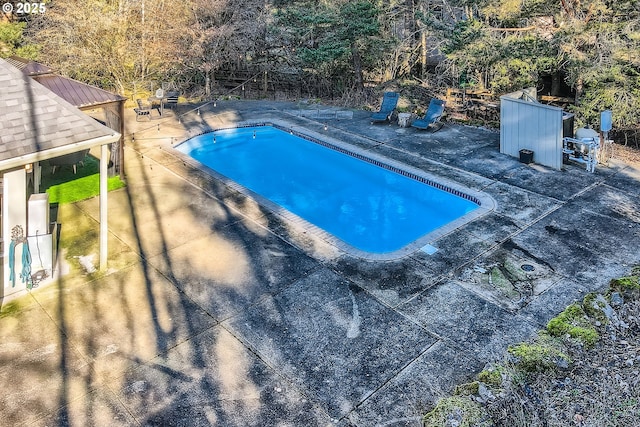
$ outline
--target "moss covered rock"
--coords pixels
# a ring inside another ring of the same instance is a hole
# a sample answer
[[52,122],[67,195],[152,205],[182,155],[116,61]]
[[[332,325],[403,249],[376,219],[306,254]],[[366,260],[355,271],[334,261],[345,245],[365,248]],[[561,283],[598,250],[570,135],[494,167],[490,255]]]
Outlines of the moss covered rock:
[[597,341],[599,336],[595,328],[592,324],[583,308],[582,304],[574,303],[567,307],[564,311],[554,318],[549,321],[547,325],[547,332],[552,336],[557,337],[561,337],[568,335],[589,347],[593,346]]
[[454,396],[446,398],[440,399],[434,409],[423,417],[423,427],[491,427],[493,424],[489,415],[482,405],[465,396]]
[[508,348],[508,352],[516,358],[516,362],[519,368],[526,372],[541,372],[555,369],[564,362],[566,364],[570,363],[570,358],[564,351],[562,343],[557,339],[542,331],[533,342],[526,342],[515,345]]
[[501,386],[503,378],[502,377],[503,368],[500,366],[496,366],[498,367],[494,367],[487,369],[485,369],[479,373],[477,377],[479,381],[493,387],[497,387]]
[[640,276],[636,275],[631,275],[611,280],[609,286],[612,292],[618,292],[623,295],[627,298],[632,298],[636,299],[640,297]]

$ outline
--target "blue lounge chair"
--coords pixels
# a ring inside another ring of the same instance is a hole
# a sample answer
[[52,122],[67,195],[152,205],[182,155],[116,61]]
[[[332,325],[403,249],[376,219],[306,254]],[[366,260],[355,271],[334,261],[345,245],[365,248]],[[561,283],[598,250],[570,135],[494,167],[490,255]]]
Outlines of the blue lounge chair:
[[430,102],[429,106],[424,118],[415,120],[411,126],[420,129],[424,130],[439,123],[439,125],[434,131],[438,130],[444,125],[440,121],[445,109],[445,101],[436,98],[432,98]]
[[393,113],[394,113],[399,99],[399,93],[393,92],[385,92],[380,110],[371,116],[371,123],[391,121]]

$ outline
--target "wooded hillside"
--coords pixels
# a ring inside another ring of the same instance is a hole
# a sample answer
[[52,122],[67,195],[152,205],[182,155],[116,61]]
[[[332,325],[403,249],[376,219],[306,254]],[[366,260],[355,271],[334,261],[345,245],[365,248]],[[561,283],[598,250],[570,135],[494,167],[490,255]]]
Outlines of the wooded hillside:
[[247,86],[265,97],[281,91],[289,96],[356,99],[359,92],[389,81],[416,81],[428,94],[444,96],[447,88],[483,90],[498,95],[529,86],[537,87],[540,95],[572,97],[579,122],[597,125],[600,110],[613,109],[615,129],[634,132],[640,121],[640,3],[632,0],[241,0],[46,0],[46,12],[21,15],[5,12],[0,27],[0,56],[16,54],[36,59],[73,78],[127,94],[134,89],[148,89],[161,82],[172,82],[185,93],[206,97],[218,96],[225,88],[248,80]]

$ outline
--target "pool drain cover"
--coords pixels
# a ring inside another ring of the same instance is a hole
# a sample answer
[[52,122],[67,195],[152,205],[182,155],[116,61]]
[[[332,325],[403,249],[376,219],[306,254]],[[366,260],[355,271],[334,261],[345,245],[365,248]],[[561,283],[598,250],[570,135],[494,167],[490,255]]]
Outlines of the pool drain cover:
[[533,265],[529,264],[522,264],[521,267],[521,269],[527,272],[530,272],[535,270],[535,267]]
[[429,255],[432,255],[434,254],[439,250],[433,246],[429,244],[426,245],[421,248],[421,249],[423,252]]

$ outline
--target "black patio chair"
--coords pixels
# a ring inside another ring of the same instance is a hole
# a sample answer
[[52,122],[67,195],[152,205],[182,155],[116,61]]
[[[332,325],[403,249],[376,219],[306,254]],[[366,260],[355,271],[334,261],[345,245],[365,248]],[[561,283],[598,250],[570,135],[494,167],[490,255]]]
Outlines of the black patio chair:
[[52,168],[51,173],[55,175],[57,168],[65,166],[71,166],[75,175],[77,172],[77,165],[79,164],[84,168],[84,160],[90,150],[86,149],[84,150],[64,155],[49,159],[49,164]]
[[134,108],[134,110],[136,114],[136,121],[140,121],[139,119],[146,116],[147,117],[151,120],[151,108],[148,106],[143,105],[142,101],[141,99],[137,99],[138,108]]
[[179,96],[179,92],[175,91],[169,91],[166,98],[165,107],[167,107],[171,109],[171,110],[175,112],[176,108],[177,108]]

